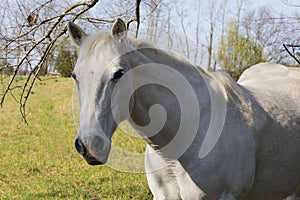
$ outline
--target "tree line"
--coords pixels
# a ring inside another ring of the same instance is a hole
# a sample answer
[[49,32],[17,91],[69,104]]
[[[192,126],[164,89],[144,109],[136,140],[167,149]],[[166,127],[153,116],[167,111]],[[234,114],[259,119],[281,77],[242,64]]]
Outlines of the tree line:
[[[283,44],[300,44],[298,34],[300,18],[297,13],[287,15],[278,13],[266,8],[248,9],[250,0],[199,0],[195,1],[181,0],[176,1],[164,0],[88,0],[84,1],[72,0],[3,0],[0,6],[0,79],[2,80],[9,75],[10,81],[3,85],[0,104],[2,105],[6,96],[13,88],[12,82],[17,75],[27,75],[27,81],[22,86],[23,90],[19,102],[21,106],[25,105],[31,90],[38,76],[58,72],[64,76],[69,76],[75,63],[78,54],[77,49],[72,46],[66,38],[66,26],[68,21],[75,21],[88,32],[107,29],[116,18],[120,17],[127,22],[129,33],[134,37],[144,38],[169,50],[176,51],[190,60],[193,64],[202,66],[210,70],[226,70],[235,80],[248,67],[259,62],[268,61],[291,65],[295,65],[294,61],[284,49]],[[296,56],[300,54],[295,47],[292,52]],[[296,7],[300,5],[289,5]]]
[[[55,39],[56,43],[52,45],[46,56],[39,65],[39,74],[44,75],[50,72],[61,71],[57,66],[63,66],[54,62],[63,62],[59,58],[63,54],[68,57],[68,53],[77,56],[65,39],[61,39],[65,32],[66,21],[74,19],[74,15],[71,11],[78,12],[77,20],[90,22],[92,26],[87,23],[81,24],[88,29],[103,29],[108,23],[112,23],[116,17],[121,17],[130,22],[138,21],[145,30],[143,37],[159,44],[159,38],[164,35],[163,40],[167,49],[175,49],[194,62],[194,64],[203,66],[210,70],[224,69],[234,76],[238,76],[243,70],[254,63],[265,61],[269,61],[291,65],[293,64],[287,53],[283,51],[282,43],[299,44],[299,38],[295,34],[300,21],[297,13],[286,16],[277,12],[275,16],[272,10],[261,8],[249,11],[245,9],[248,1],[244,0],[209,0],[187,1],[149,0],[141,1],[131,0],[123,1],[119,0],[113,1],[89,1],[81,4],[75,0],[71,1],[57,1],[53,0],[37,1],[26,1],[14,0],[17,8],[11,6],[13,1],[5,0],[1,9],[1,24],[0,35],[2,39],[0,52],[1,58],[1,72],[5,74],[12,74],[17,68],[19,74],[29,74],[35,68],[31,56],[35,58],[43,57],[43,48],[58,31],[63,31]],[[34,45],[35,49],[23,59],[22,55]],[[47,29],[47,25],[59,18],[58,24],[53,23],[53,29]],[[138,36],[138,30],[135,25],[130,25],[129,27]],[[37,38],[45,40],[35,46]],[[80,8],[86,6],[85,12],[80,13]],[[16,65],[21,58],[22,66]],[[68,73],[61,72],[63,76],[68,76]],[[189,40],[193,40],[195,44],[191,45]],[[7,15],[14,16],[7,19]],[[178,39],[178,33],[182,35]],[[97,16],[100,11],[101,15]]]

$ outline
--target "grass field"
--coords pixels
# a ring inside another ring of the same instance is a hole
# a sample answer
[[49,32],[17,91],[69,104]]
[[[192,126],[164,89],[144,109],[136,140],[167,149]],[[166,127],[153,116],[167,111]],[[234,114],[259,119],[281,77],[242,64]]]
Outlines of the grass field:
[[[29,126],[23,123],[19,111],[18,105],[14,102],[12,97],[7,98],[3,108],[0,109],[0,199],[103,199],[136,199],[140,200],[153,199],[148,187],[145,174],[126,173],[115,170],[107,166],[89,166],[75,151],[73,145],[73,141],[76,134],[76,126],[74,122],[72,107],[73,81],[69,78],[56,78],[48,79],[44,78],[43,82],[38,80],[27,105]],[[118,129],[113,139],[113,143],[134,152],[143,152],[145,147],[144,142],[140,139],[132,138],[128,139],[128,136]],[[15,84],[23,83],[22,76],[15,80]],[[16,90],[14,92],[17,96],[20,91]]]

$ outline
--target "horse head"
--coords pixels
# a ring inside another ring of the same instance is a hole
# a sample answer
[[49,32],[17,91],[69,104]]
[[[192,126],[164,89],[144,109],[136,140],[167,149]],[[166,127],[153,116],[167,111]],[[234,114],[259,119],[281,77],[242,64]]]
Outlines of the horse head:
[[[87,34],[77,25],[71,22],[69,23],[68,28],[69,33],[74,43],[80,47],[79,57],[73,72],[72,76],[76,83],[78,91],[78,97],[80,105],[80,127],[77,135],[75,139],[75,148],[83,157],[91,165],[103,164],[107,161],[111,146],[111,138],[118,124],[126,118],[126,113],[120,107],[122,97],[128,90],[131,86],[130,75],[123,77],[129,66],[121,55],[125,53],[129,45],[125,45],[127,36],[125,23],[121,19],[117,19],[113,25],[111,33],[97,33]],[[122,90],[113,90],[122,76]]]

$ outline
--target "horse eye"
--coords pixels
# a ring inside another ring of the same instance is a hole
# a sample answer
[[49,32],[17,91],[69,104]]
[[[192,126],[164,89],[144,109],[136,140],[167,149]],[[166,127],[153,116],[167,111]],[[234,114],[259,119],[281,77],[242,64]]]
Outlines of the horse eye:
[[76,74],[73,72],[72,71],[71,77],[75,80],[76,80]]
[[120,69],[114,73],[113,78],[114,81],[117,81],[125,74],[124,69]]

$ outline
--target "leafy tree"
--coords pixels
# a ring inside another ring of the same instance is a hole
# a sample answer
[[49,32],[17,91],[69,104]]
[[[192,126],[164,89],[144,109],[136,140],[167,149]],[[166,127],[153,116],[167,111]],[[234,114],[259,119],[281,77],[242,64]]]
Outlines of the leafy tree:
[[58,73],[59,73],[64,77],[70,77],[76,62],[78,55],[76,51],[71,48],[66,37],[65,36],[60,44],[59,44],[57,60],[56,59],[55,67]]
[[266,61],[263,55],[263,47],[258,44],[257,42],[250,38],[246,37],[239,33],[238,23],[234,21],[229,23],[228,28],[222,36],[221,40],[219,44],[218,55],[218,59],[220,64],[222,68],[226,71],[232,76],[234,80],[238,79],[244,70],[251,66],[260,62]]
[[12,66],[12,64],[11,66],[9,62],[8,64],[8,61],[4,53],[3,49],[0,49],[0,73],[4,75],[12,75],[14,70]]

